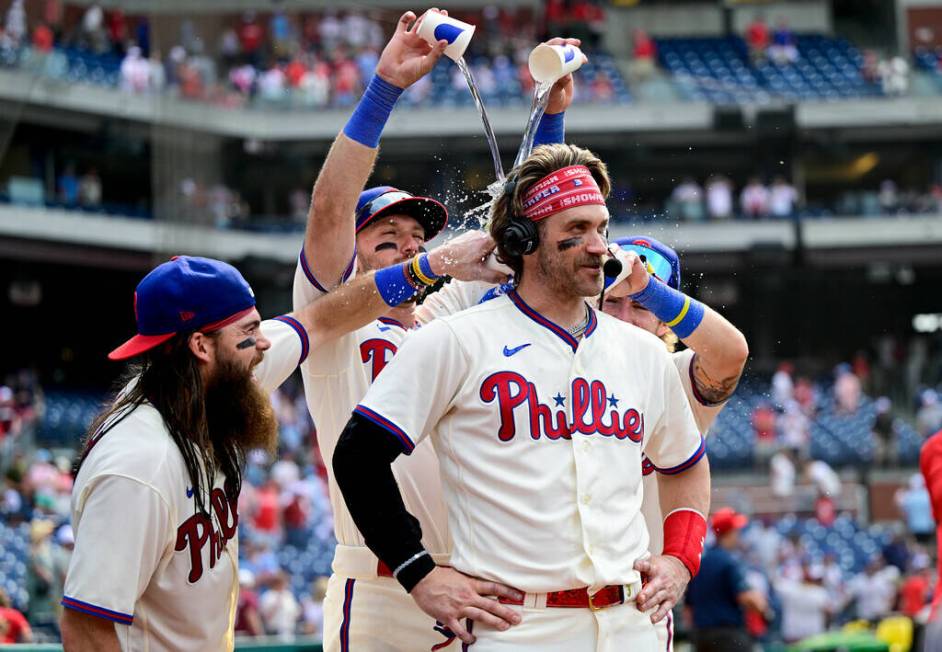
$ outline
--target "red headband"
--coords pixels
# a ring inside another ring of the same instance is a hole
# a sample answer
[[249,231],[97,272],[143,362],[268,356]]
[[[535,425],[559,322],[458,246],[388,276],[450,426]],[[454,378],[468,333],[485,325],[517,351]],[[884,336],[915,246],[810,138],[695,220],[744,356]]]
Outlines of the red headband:
[[529,189],[524,200],[524,216],[533,221],[539,221],[551,215],[570,208],[587,205],[605,205],[605,200],[589,169],[582,165],[573,165],[556,171],[546,176]]

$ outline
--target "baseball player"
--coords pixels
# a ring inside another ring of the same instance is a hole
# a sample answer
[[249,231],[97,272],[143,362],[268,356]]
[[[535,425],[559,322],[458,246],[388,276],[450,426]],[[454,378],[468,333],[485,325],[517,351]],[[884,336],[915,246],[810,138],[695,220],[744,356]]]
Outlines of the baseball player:
[[237,599],[237,505],[244,452],[252,447],[274,448],[278,428],[267,396],[314,350],[340,333],[370,322],[386,305],[370,273],[292,314],[261,322],[251,288],[233,266],[206,258],[177,257],[151,271],[136,288],[135,307],[139,333],[108,356],[116,360],[139,358],[123,391],[94,424],[73,487],[72,519],[76,540],[64,589],[62,631],[65,650],[232,650],[233,621]]
[[[608,177],[603,163],[588,151],[569,145],[540,146],[511,174],[503,196],[493,205],[490,226],[501,259],[512,268],[518,285],[507,294],[457,314],[437,319],[411,336],[358,405],[336,447],[333,462],[336,482],[365,541],[421,607],[468,645],[486,651],[655,650],[658,642],[650,617],[661,618],[680,596],[698,566],[706,528],[710,483],[704,447],[674,365],[658,338],[593,309],[584,300],[600,292],[606,245]],[[422,543],[423,531],[404,505],[391,465],[403,453],[412,454],[429,438],[439,459],[453,543],[449,566],[439,565]],[[664,556],[650,556],[641,507],[641,453],[664,474],[660,497],[666,511]],[[635,604],[643,577],[659,588],[642,612]]]
[[[734,391],[748,356],[748,344],[739,330],[711,308],[704,306],[702,320],[694,330],[672,330],[677,324],[670,325],[661,317],[670,317],[647,290],[649,283],[662,283],[679,295],[681,267],[679,257],[673,249],[648,236],[629,236],[615,240],[623,266],[621,274],[613,279],[605,279],[609,286],[604,293],[601,308],[606,313],[654,334],[664,341],[680,376],[683,389],[700,433],[706,437],[710,427]],[[649,550],[656,555],[661,553],[663,544],[662,513],[658,499],[658,476],[649,460],[643,459],[643,495],[642,510],[650,536]],[[659,650],[672,650],[673,636],[672,615],[668,612],[667,617],[655,623],[660,643]],[[688,348],[681,352],[673,352],[678,337]],[[649,589],[645,589],[639,600],[645,600]]]
[[[295,278],[294,305],[303,305],[359,273],[385,265],[401,263],[406,267],[400,274],[377,272],[377,280],[391,308],[374,322],[314,352],[301,369],[311,415],[318,426],[318,444],[324,459],[330,460],[338,437],[357,403],[398,350],[412,327],[475,304],[489,285],[452,282],[419,306],[402,300],[412,295],[401,290],[405,278],[415,285],[429,284],[443,274],[468,280],[501,281],[503,274],[486,269],[481,262],[495,246],[487,233],[469,232],[428,253],[422,253],[424,243],[438,234],[446,224],[447,212],[439,202],[389,187],[363,188],[371,172],[382,130],[400,92],[429,71],[441,54],[442,44],[433,48],[417,36],[418,22],[412,12],[406,12],[380,58],[376,74],[342,133],[335,139],[314,187],[306,237]],[[420,609],[369,549],[353,521],[330,473],[329,486],[337,542],[325,603],[323,646],[327,652],[354,650],[361,652],[395,650],[413,652],[448,643],[454,636]],[[449,558],[451,543],[436,457],[430,443],[393,465],[407,505],[422,526],[424,546],[442,563]],[[538,142],[552,142],[562,130],[564,109],[571,103],[573,87],[571,75],[555,85],[546,114],[538,129]],[[558,38],[550,43],[579,43]]]

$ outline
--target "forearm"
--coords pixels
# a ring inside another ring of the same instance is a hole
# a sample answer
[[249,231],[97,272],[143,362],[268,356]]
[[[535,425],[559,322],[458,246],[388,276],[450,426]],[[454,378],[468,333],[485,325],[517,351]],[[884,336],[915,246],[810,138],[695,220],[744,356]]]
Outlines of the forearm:
[[305,239],[305,251],[308,265],[313,271],[315,277],[328,284],[334,284],[339,280],[353,253],[356,225],[355,213],[358,199],[371,173],[377,154],[381,133],[402,89],[374,75],[342,132],[335,140],[314,186]]
[[339,439],[332,461],[335,479],[356,526],[363,535],[366,544],[394,573],[397,580],[408,591],[434,568],[434,563],[421,544],[421,528],[417,520],[407,511],[390,465],[402,451],[400,445],[389,433],[355,413]]
[[693,373],[699,391],[709,402],[719,402],[729,397],[735,389],[749,355],[748,345],[744,335],[733,325],[715,310],[705,306],[703,320],[692,333],[682,340],[684,344],[696,352]]
[[63,648],[65,652],[120,652],[120,647],[113,623],[102,618],[79,613],[70,609],[65,609],[62,614],[61,625]]
[[632,299],[650,311],[668,326],[684,344],[696,352],[693,370],[696,393],[709,403],[719,403],[730,397],[735,389],[748,357],[748,345],[742,333],[727,320],[714,310],[693,298],[650,277],[645,287],[640,291],[631,295]]
[[709,512],[710,490],[710,473],[707,459],[705,455],[693,467],[674,475],[658,474],[659,501],[664,517],[663,529],[664,533],[663,555],[673,557],[681,561],[689,573],[691,578],[696,576],[699,571],[707,529],[706,517]]
[[[425,283],[411,271],[413,260],[403,264],[396,264],[375,272],[365,273],[338,287],[307,305],[292,316],[299,321],[308,333],[312,349],[358,329],[386,313],[390,308],[401,304],[429,285]],[[427,262],[415,261],[417,267],[431,274]],[[428,281],[438,279],[425,277]]]

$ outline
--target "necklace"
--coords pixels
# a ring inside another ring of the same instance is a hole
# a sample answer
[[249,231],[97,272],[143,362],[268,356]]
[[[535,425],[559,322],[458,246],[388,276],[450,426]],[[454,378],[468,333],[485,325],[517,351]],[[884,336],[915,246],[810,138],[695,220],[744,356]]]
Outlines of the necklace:
[[575,338],[581,337],[588,325],[589,320],[590,316],[589,309],[586,305],[585,316],[584,320],[575,326],[567,330],[568,333]]

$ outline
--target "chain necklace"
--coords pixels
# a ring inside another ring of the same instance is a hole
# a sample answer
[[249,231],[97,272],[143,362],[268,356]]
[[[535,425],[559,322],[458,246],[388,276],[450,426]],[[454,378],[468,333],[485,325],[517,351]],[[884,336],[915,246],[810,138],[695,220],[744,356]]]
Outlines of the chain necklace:
[[585,311],[585,316],[584,320],[575,326],[566,330],[573,338],[579,339],[583,334],[588,325],[590,317],[590,314],[588,306],[586,306]]

